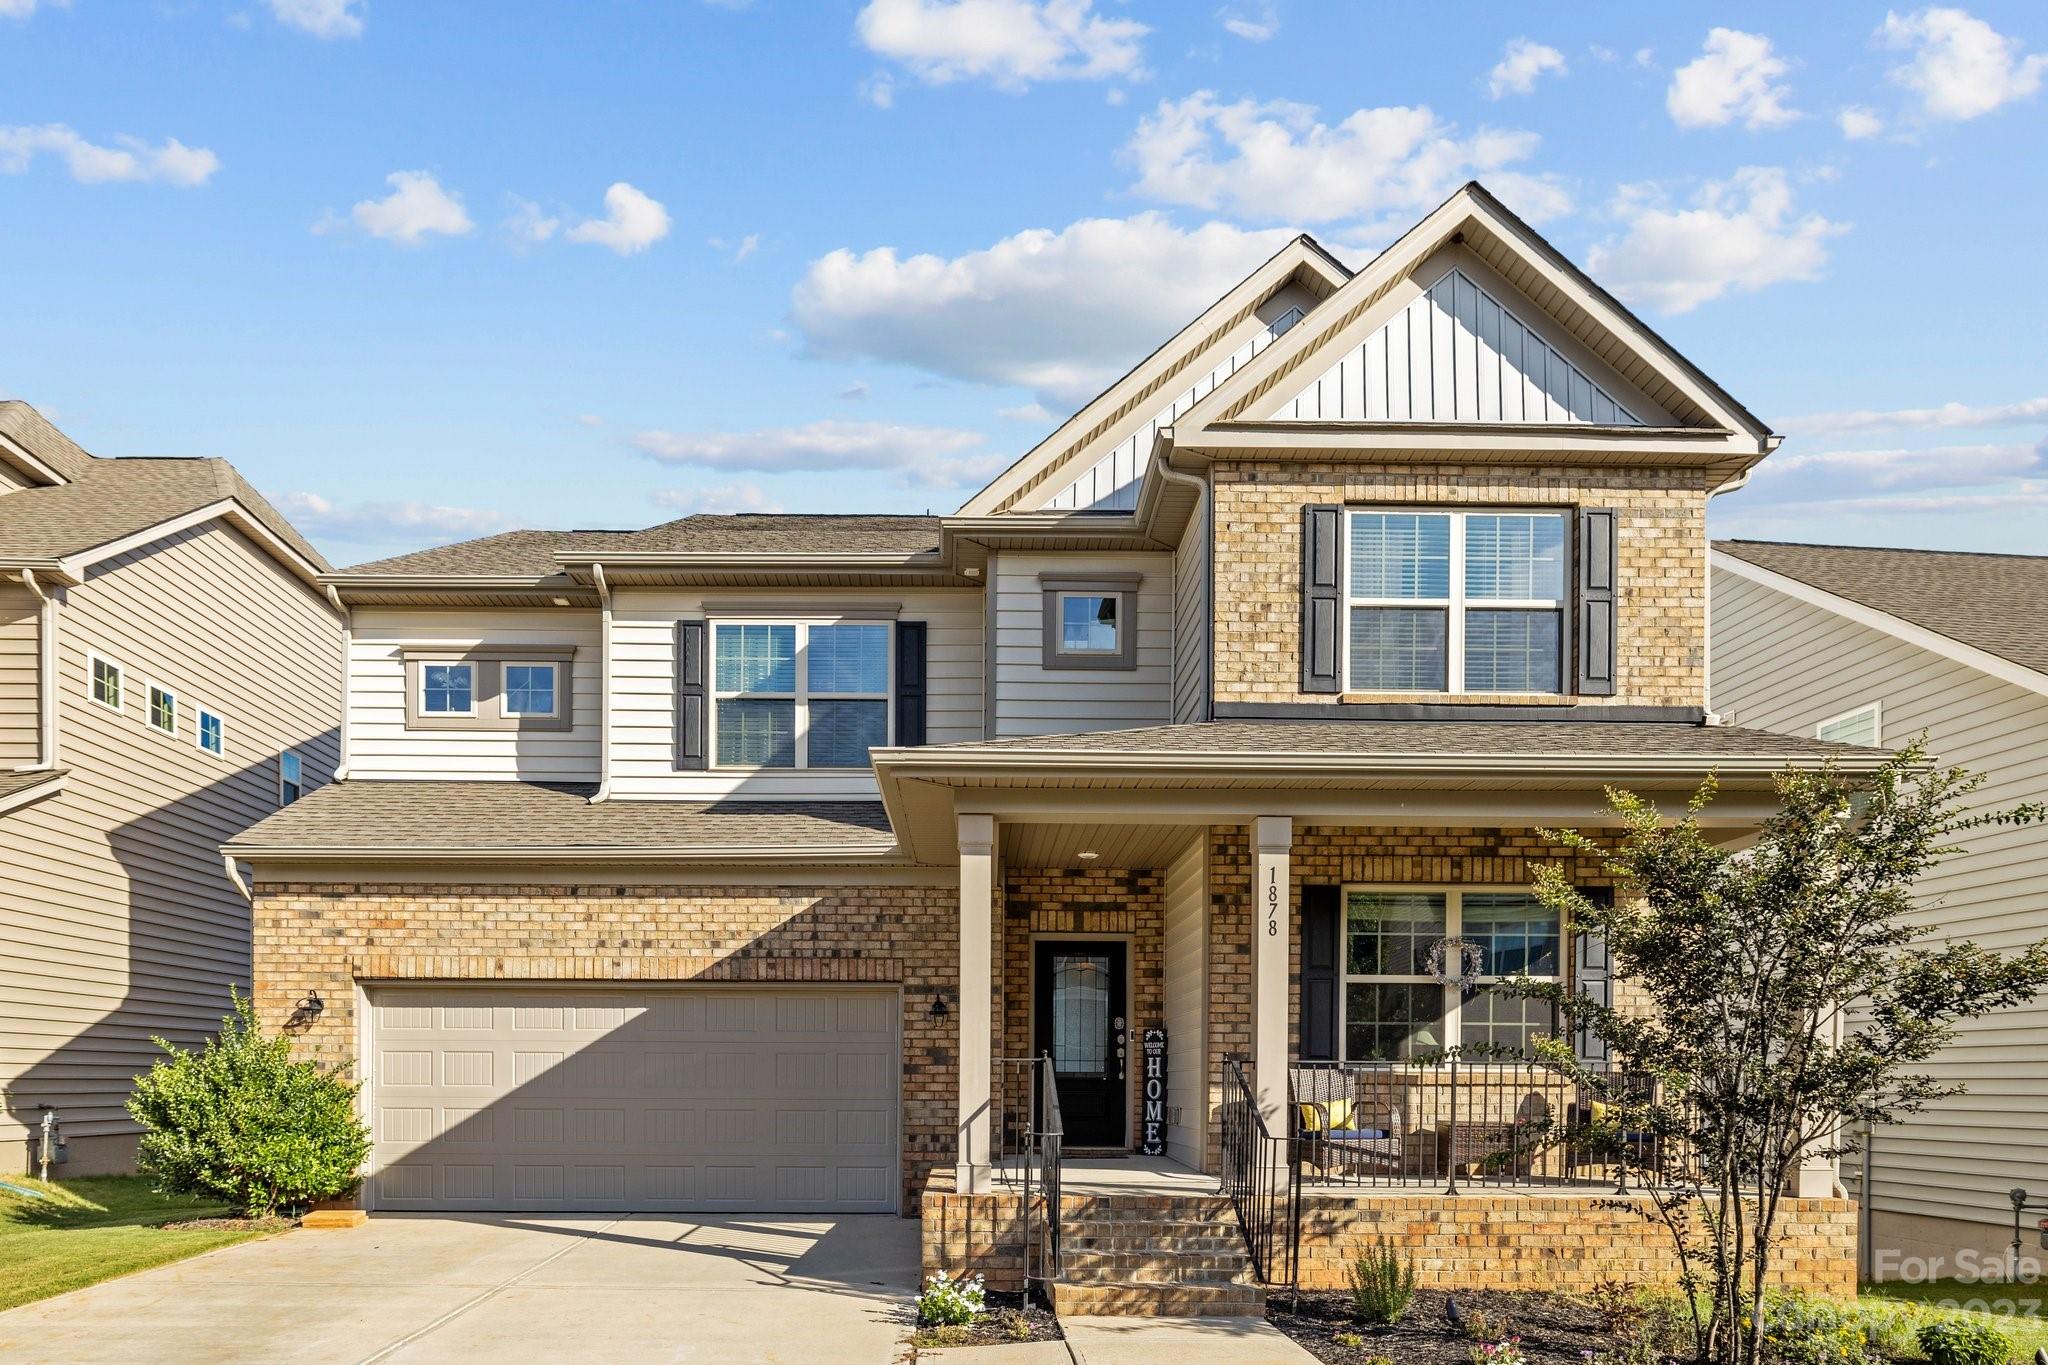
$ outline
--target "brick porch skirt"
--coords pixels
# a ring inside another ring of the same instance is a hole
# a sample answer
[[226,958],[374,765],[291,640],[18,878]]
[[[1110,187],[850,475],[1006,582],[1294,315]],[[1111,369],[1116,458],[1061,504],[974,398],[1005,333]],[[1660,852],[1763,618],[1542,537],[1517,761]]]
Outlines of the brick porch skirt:
[[[1420,1283],[1435,1287],[1580,1292],[1605,1279],[1660,1286],[1675,1283],[1679,1268],[1668,1234],[1647,1198],[1589,1192],[1442,1195],[1437,1193],[1384,1192],[1304,1195],[1299,1281],[1302,1288],[1346,1288],[1350,1263],[1379,1237],[1414,1256]],[[1013,1191],[969,1196],[953,1192],[949,1172],[937,1174],[922,1196],[923,1272],[982,1273],[992,1289],[1021,1288],[1023,1222],[1020,1196]],[[1852,1297],[1856,1288],[1856,1204],[1848,1199],[1788,1199],[1782,1202],[1774,1281],[1782,1286],[1834,1297]],[[1134,1216],[1169,1206],[1179,1196],[1130,1193],[1089,1198],[1130,1202]]]

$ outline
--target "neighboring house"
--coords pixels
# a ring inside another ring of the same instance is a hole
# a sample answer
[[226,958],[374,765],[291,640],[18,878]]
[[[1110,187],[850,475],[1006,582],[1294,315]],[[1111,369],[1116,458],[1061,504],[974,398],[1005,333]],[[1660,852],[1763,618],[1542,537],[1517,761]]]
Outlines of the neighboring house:
[[123,1109],[133,1079],[153,1058],[152,1035],[191,1045],[212,1032],[250,978],[250,906],[219,845],[328,779],[336,763],[341,684],[341,618],[317,580],[327,567],[317,552],[224,461],[205,459],[107,459],[87,454],[25,403],[0,402],[0,1095],[0,1175],[28,1169],[45,1107],[57,1113],[72,1175],[132,1169],[138,1129]]
[[[1971,808],[1991,811],[2048,798],[2048,557],[1729,541],[1713,546],[1712,703],[1731,723],[1893,750],[1922,735],[1937,760],[1982,775]],[[1934,1073],[1968,1092],[1871,1134],[1870,1268],[1886,1279],[1900,1274],[1899,1257],[1945,1257],[1954,1275],[1958,1253],[2003,1255],[2010,1245],[2014,1187],[2048,1198],[2048,1000],[1971,1021],[1937,1063]],[[2048,831],[2038,825],[1974,830],[1957,839],[1965,848],[1922,882],[1921,924],[2007,952],[2048,936]]]
[[[1620,784],[1679,803],[1709,771],[1722,779],[1710,820],[1736,838],[1773,805],[1772,775],[1831,755],[1868,767],[1872,751],[1706,723],[1706,505],[1777,444],[1763,425],[1475,184],[1355,273],[1305,237],[1286,247],[949,517],[697,515],[639,532],[515,532],[329,575],[352,620],[342,780],[231,842],[254,870],[258,1006],[321,1060],[355,1066],[375,1142],[363,1198],[373,1209],[923,1211],[928,1264],[1017,1274],[1018,1197],[1004,1164],[1031,1119],[1030,1057],[1053,1055],[1066,1149],[1127,1158],[1099,1173],[1172,1229],[1232,1217],[1207,1191],[1257,1121],[1284,1134],[1306,1084],[1405,1087],[1364,1140],[1388,1180],[1434,1198],[1446,1179],[1551,1181],[1509,1150],[1536,1116],[1584,1109],[1524,1071],[1469,1067],[1462,1082],[1399,1062],[1447,1044],[1521,1045],[1556,1022],[1526,1002],[1444,983],[1431,958],[1472,943],[1490,976],[1526,969],[1609,990],[1601,954],[1529,896],[1533,866],[1566,855],[1540,829],[1609,822],[1601,789]],[[1561,1183],[1557,1196],[1447,1204],[1427,1252],[1440,1275],[1496,1283],[1666,1274],[1655,1226]],[[1820,1165],[1803,1176],[1791,1280],[1839,1291],[1853,1272],[1848,1208]],[[1232,1284],[1125,1285],[1101,1256],[1072,1266],[1075,1304],[1240,1309]],[[1303,1271],[1336,1282],[1361,1222],[1328,1219]],[[1149,1029],[1165,1029],[1164,1093],[1143,1104],[1135,1053]],[[1128,1159],[1150,1137],[1176,1165]],[[1297,1059],[1343,1066],[1292,1077]]]

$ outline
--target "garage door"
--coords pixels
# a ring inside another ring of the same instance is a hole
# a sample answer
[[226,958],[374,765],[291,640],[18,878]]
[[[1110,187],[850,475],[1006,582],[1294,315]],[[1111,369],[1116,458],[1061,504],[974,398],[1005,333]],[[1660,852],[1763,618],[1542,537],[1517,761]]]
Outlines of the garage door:
[[383,988],[372,992],[370,1097],[374,1144],[369,1206],[389,1210],[605,1210],[895,1212],[898,1207],[898,1001],[893,991],[802,988],[574,989],[433,987]]

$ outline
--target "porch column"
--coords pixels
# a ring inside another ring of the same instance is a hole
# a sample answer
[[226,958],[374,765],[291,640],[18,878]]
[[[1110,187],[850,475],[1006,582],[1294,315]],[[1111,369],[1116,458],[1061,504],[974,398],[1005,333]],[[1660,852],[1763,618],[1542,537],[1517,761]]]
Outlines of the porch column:
[[1258,1102],[1269,1131],[1281,1136],[1287,1129],[1286,1105],[1289,1058],[1291,897],[1289,864],[1292,835],[1292,817],[1263,815],[1253,821],[1253,842],[1256,858],[1253,891],[1252,1058]]
[[995,844],[995,818],[985,814],[958,815],[959,885],[958,1072],[958,1108],[956,1192],[985,1194],[991,1187],[991,1124],[990,1115],[992,1010],[993,1006],[992,915]]

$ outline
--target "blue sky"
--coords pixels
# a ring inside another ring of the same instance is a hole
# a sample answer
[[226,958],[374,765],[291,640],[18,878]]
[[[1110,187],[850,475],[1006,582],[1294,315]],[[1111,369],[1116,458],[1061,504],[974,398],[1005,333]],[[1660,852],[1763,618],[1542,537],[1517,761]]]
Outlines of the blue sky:
[[512,526],[639,527],[693,510],[952,510],[979,483],[1300,228],[1358,264],[1468,177],[1483,180],[1789,439],[1748,489],[1715,503],[1717,534],[2048,553],[2048,254],[2038,250],[2048,195],[2048,8],[1975,0],[1965,9],[1846,4],[1461,6],[1238,0],[1221,5],[1108,0],[595,0],[474,6],[375,0],[0,0],[0,238],[10,299],[0,391],[30,400],[95,452],[232,458],[341,564]]

